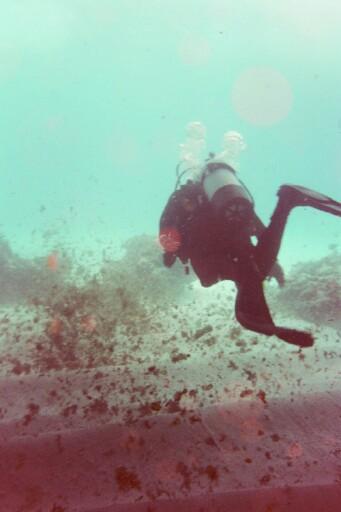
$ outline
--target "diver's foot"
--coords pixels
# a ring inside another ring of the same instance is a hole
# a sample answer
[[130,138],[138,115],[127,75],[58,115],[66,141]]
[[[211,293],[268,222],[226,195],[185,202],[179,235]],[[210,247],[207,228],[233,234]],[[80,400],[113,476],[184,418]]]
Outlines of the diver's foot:
[[313,336],[309,333],[305,331],[300,331],[295,329],[291,329],[282,327],[276,327],[275,335],[279,338],[286,342],[297,346],[301,348],[308,348],[314,346],[314,340]]
[[301,186],[285,184],[281,186],[277,194],[282,199],[291,207],[300,206],[309,206],[332,214],[337,216],[341,216],[341,203],[332,199],[329,197],[307,188]]

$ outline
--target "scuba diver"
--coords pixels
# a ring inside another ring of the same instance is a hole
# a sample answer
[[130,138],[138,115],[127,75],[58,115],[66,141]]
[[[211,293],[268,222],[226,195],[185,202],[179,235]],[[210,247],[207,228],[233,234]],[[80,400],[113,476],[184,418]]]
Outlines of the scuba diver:
[[[209,287],[222,280],[230,280],[235,283],[237,291],[235,306],[236,319],[246,329],[269,336],[274,335],[288,343],[304,348],[311,347],[315,341],[312,334],[308,332],[275,325],[265,299],[263,284],[265,279],[275,278],[280,286],[284,286],[285,282],[284,273],[277,259],[287,219],[293,208],[301,206],[308,206],[341,217],[341,203],[317,192],[301,186],[285,184],[280,187],[277,194],[278,200],[269,223],[266,227],[255,212],[254,200],[247,188],[240,179],[232,163],[236,155],[243,147],[242,137],[236,132],[228,132],[225,137],[225,150],[216,157],[212,152],[204,163],[199,165],[195,158],[184,158],[177,168],[178,179],[174,193],[170,197],[160,219],[159,240],[164,251],[163,262],[166,267],[172,267],[177,257],[185,266],[189,263],[204,287]],[[203,132],[201,123],[196,122],[189,125],[192,130],[194,124],[196,149],[202,150],[202,138]],[[193,177],[179,187],[180,179],[191,169]],[[179,174],[180,166],[185,162],[195,165]]]

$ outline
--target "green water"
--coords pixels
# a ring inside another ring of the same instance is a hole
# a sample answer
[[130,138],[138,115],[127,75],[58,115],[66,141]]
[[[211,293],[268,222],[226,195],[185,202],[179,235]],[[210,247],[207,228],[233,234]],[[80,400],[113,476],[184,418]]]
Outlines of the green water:
[[[200,120],[207,126],[209,150],[219,151],[223,133],[231,129],[241,132],[248,146],[241,159],[241,175],[255,196],[258,212],[266,224],[274,206],[276,189],[285,182],[301,184],[339,198],[341,158],[341,90],[340,43],[341,5],[335,0],[247,0],[241,1],[219,0],[1,0],[0,11],[0,195],[1,231],[17,254],[26,257],[48,254],[57,245],[98,252],[110,245],[113,250],[132,235],[145,233],[157,236],[159,216],[174,186],[179,143],[183,142],[185,125],[191,120]],[[320,257],[328,253],[330,245],[339,243],[340,231],[338,219],[314,210],[302,210],[291,215],[280,255],[281,261],[288,265],[299,260]]]

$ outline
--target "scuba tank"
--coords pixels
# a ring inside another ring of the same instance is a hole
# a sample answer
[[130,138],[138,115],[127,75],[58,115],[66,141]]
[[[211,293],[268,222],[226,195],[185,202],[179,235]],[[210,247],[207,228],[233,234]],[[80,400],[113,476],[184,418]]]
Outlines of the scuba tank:
[[206,196],[213,208],[217,216],[223,216],[226,221],[237,223],[249,221],[253,212],[254,206],[254,200],[247,188],[237,176],[235,170],[225,162],[212,159],[206,164],[202,170],[201,179],[201,183]]
[[[205,126],[199,122],[192,122],[187,127],[187,138],[184,144],[180,145],[180,161],[176,168],[176,180],[175,189],[164,210],[160,220],[160,244],[167,253],[172,255],[171,261],[178,257],[183,263],[187,262],[193,240],[199,232],[197,227],[201,222],[203,226],[213,226],[221,236],[239,235],[248,231],[253,217],[254,201],[249,191],[237,175],[235,169],[239,153],[246,147],[241,135],[237,132],[227,132],[224,136],[223,151],[216,156],[212,152],[205,162],[201,158],[205,145]],[[184,176],[188,177],[186,183],[181,186],[181,182]],[[208,238],[212,228],[208,228],[207,232]]]
[[254,207],[254,201],[249,191],[237,175],[235,169],[238,168],[238,159],[241,152],[245,150],[246,145],[241,134],[235,131],[230,131],[225,133],[223,139],[222,150],[218,155],[210,154],[206,164],[201,171],[201,183],[208,199],[217,215],[223,215],[227,221],[238,221],[245,222],[249,217]]

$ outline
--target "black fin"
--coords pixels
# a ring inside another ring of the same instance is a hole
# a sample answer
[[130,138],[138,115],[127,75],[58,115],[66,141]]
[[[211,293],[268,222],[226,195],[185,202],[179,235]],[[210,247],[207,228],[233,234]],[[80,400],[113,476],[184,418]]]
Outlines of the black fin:
[[239,285],[235,307],[236,318],[242,326],[249,330],[269,336],[274,335],[286,342],[297,346],[301,348],[307,348],[313,346],[314,342],[313,336],[307,332],[284,327],[277,327],[273,321],[265,299],[262,283],[259,279],[250,279],[247,284]]
[[284,199],[287,199],[289,203],[292,207],[299,206],[309,206],[314,208],[337,216],[341,216],[341,203],[325,195],[302,186],[286,184],[281,186],[278,192],[278,196]]
[[299,331],[299,330],[281,327],[276,327],[275,335],[279,338],[291,344],[298,346],[302,348],[307,348],[312,347],[314,343],[314,339],[312,335],[308,332],[304,331]]

